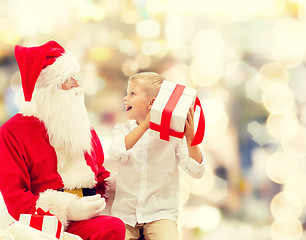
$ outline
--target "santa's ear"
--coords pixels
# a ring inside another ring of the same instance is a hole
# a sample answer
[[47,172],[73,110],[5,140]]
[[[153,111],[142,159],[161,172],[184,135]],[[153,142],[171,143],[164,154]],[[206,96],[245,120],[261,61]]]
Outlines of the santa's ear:
[[151,109],[156,98],[155,97],[153,98],[149,101],[148,108]]

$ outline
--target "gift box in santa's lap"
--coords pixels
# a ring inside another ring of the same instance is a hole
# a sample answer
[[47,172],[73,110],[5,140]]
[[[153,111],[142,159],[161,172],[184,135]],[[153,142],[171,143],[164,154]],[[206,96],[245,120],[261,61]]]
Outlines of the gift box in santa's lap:
[[57,238],[57,239],[61,239],[63,234],[64,228],[62,224],[55,216],[48,212],[43,211],[42,209],[38,208],[35,214],[22,214],[20,215],[19,222],[21,222],[29,226],[45,233]]
[[150,134],[158,137],[163,140],[167,141],[171,141],[178,142],[182,140],[184,136],[185,123],[189,109],[193,105],[194,111],[198,107],[200,108],[198,126],[197,124],[195,136],[191,145],[195,145],[199,144],[203,141],[205,129],[205,119],[203,111],[200,100],[196,95],[196,90],[176,83],[164,80],[162,84],[159,92],[157,96],[151,109],[150,118]]

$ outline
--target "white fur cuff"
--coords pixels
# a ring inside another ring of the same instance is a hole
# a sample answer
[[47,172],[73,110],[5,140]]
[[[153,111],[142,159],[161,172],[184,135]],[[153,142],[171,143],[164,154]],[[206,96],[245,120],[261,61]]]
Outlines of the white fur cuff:
[[75,195],[70,193],[65,192],[61,192],[54,190],[49,189],[42,193],[41,192],[37,201],[36,206],[37,208],[41,208],[45,211],[49,211],[50,209],[50,213],[54,214],[57,219],[63,224],[65,228],[67,227],[69,223],[67,218],[68,214],[68,208],[71,204],[72,202],[77,200],[79,198]]
[[103,212],[104,215],[111,215],[111,208],[115,197],[116,185],[117,178],[118,174],[118,172],[113,172],[115,173],[111,173],[111,175],[107,178],[105,180],[105,195],[104,195],[106,199],[106,207]]
[[107,192],[114,193],[116,189],[116,183],[118,175],[118,172],[113,172],[115,173],[111,173],[109,177],[105,179],[106,191],[106,195],[107,193]]

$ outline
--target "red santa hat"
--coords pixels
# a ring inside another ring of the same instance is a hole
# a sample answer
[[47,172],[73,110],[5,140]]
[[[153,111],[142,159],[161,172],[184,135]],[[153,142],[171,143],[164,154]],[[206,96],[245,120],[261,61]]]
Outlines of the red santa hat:
[[62,84],[64,82],[79,71],[79,64],[75,58],[71,53],[66,52],[61,45],[54,41],[50,41],[40,46],[27,47],[16,45],[15,50],[15,55],[20,72],[21,76],[22,85],[25,101],[30,102],[32,98],[33,90],[34,92],[35,87],[41,87],[46,86],[51,84],[58,85]]

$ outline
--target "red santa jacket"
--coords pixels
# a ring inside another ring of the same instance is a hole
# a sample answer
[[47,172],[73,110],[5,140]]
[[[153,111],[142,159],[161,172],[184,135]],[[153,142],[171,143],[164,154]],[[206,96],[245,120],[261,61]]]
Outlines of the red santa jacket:
[[[18,220],[21,213],[34,213],[37,202],[42,197],[42,193],[49,192],[47,199],[52,202],[51,211],[63,222],[67,221],[66,216],[69,200],[73,194],[70,193],[55,191],[64,187],[62,179],[57,170],[57,157],[54,148],[50,145],[46,129],[43,123],[38,119],[32,116],[25,116],[17,114],[1,126],[0,131],[0,190],[10,215]],[[97,193],[104,194],[105,190],[104,185],[104,181],[110,174],[102,165],[104,161],[104,156],[101,144],[96,132],[92,129],[92,150],[91,154],[85,153],[84,156],[87,164],[94,173],[97,181],[96,187]]]

